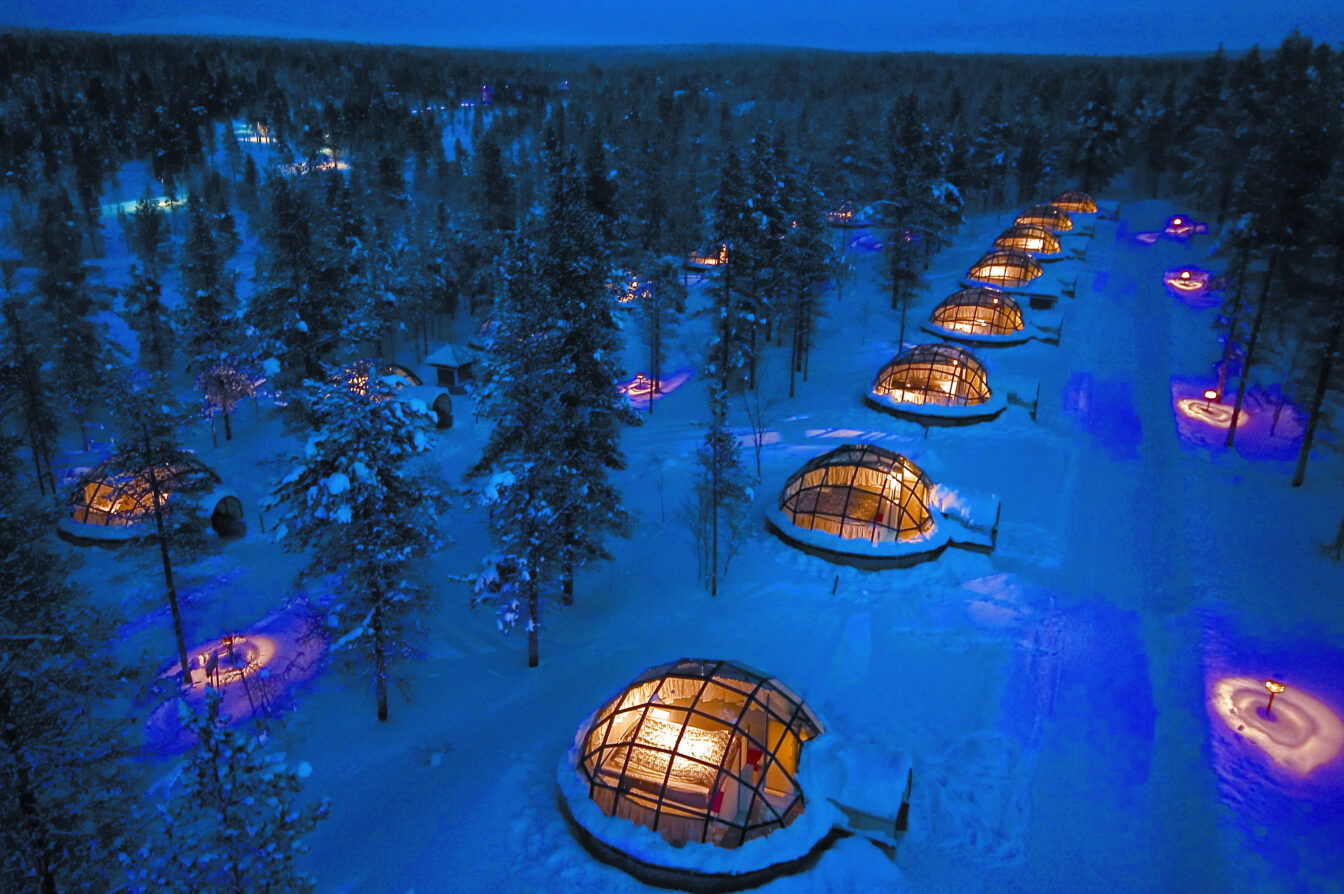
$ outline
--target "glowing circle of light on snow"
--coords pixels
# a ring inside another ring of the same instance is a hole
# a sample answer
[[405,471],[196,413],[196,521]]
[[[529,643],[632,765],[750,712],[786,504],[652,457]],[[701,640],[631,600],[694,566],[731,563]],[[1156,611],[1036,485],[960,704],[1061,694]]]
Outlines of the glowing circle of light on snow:
[[1269,702],[1265,691],[1271,683],[1278,686],[1284,684],[1248,677],[1226,677],[1214,683],[1210,696],[1214,712],[1241,738],[1259,747],[1278,764],[1302,776],[1335,759],[1344,745],[1344,723],[1328,706],[1296,688],[1275,693],[1279,697],[1273,714],[1261,711]]
[[[240,682],[245,678],[254,675],[270,663],[277,653],[277,642],[269,637],[255,634],[245,635],[227,635],[218,640],[189,649],[191,683],[193,688],[202,684],[221,688]],[[180,668],[175,664],[166,675],[176,676]]]
[[1211,278],[1209,272],[1191,267],[1181,267],[1168,270],[1164,275],[1164,283],[1172,289],[1184,292],[1198,292],[1208,290]]
[[[1177,407],[1182,414],[1188,417],[1216,427],[1229,427],[1232,421],[1233,407],[1222,403],[1209,403],[1213,398],[1208,398],[1206,393],[1206,399],[1194,398],[1184,398],[1177,401]],[[1244,409],[1238,413],[1238,427],[1245,426],[1250,416]]]

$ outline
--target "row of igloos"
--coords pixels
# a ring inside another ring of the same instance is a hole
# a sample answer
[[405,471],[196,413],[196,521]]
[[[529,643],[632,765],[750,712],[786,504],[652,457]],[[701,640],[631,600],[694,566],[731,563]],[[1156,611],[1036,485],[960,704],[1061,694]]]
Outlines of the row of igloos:
[[[986,346],[1015,344],[1034,338],[1059,334],[1028,323],[1016,298],[1004,289],[1024,286],[1041,276],[1043,269],[1035,256],[1061,254],[1059,235],[1074,228],[1068,213],[1095,213],[1095,201],[1085,193],[1067,192],[1056,196],[1052,203],[1030,207],[995,239],[990,250],[967,270],[965,286],[940,302],[922,325],[925,330],[947,340]],[[971,422],[996,417],[1007,405],[1005,397],[992,391],[984,365],[966,348],[945,344],[920,344],[904,350],[881,369],[868,392],[869,401],[896,414],[928,421]]]

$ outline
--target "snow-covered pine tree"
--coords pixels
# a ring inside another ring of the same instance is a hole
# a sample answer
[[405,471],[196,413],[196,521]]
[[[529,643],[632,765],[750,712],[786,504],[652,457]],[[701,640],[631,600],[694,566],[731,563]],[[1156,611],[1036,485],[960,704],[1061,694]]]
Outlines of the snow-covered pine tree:
[[42,372],[42,363],[28,334],[32,328],[25,323],[20,307],[11,290],[2,308],[5,327],[0,348],[0,367],[5,371],[5,386],[0,400],[7,409],[16,405],[23,420],[24,434],[33,462],[40,493],[56,495],[56,481],[50,458],[59,436],[59,422],[53,407],[53,399]]
[[235,284],[234,275],[225,267],[225,255],[211,215],[207,210],[204,198],[193,191],[187,202],[187,230],[180,263],[182,303],[178,312],[184,347],[191,367],[199,369],[230,350],[239,340],[236,312]]
[[712,213],[715,243],[728,242],[728,263],[717,269],[718,282],[712,287],[712,332],[707,370],[725,391],[736,390],[744,384],[750,361],[750,333],[752,321],[737,273],[739,266],[751,266],[748,244],[753,240],[747,204],[747,186],[738,153],[731,146],[725,148],[722,159],[720,183],[712,199]]
[[298,859],[306,849],[304,838],[327,813],[327,802],[300,804],[301,780],[312,771],[305,762],[290,768],[284,754],[270,750],[266,738],[228,726],[228,718],[219,715],[218,691],[207,688],[205,708],[195,713],[182,702],[180,710],[196,741],[164,797],[150,808],[142,807],[138,814],[149,830],[146,843],[125,858],[127,887],[133,894],[198,894],[203,891],[222,891],[231,894],[289,894],[316,890],[314,880],[298,868]]
[[551,140],[548,168],[548,197],[541,225],[541,284],[546,306],[555,319],[555,378],[552,397],[558,404],[558,429],[547,434],[555,475],[568,477],[569,497],[557,507],[557,522],[564,538],[560,561],[563,604],[572,603],[574,571],[594,561],[611,558],[602,542],[607,534],[625,535],[629,522],[618,492],[608,479],[609,473],[626,465],[619,441],[620,424],[640,421],[616,386],[615,360],[620,352],[620,332],[608,290],[611,250],[603,235],[599,213],[591,206],[583,172],[573,152],[559,150]]
[[117,723],[108,721],[97,705],[111,696],[119,672],[108,659],[106,644],[113,633],[111,624],[82,602],[63,577],[70,558],[49,552],[43,538],[33,536],[34,519],[43,519],[44,511],[30,501],[18,479],[18,462],[9,439],[0,439],[0,489],[7,495],[0,508],[0,640],[0,889],[13,892],[106,891],[126,829],[124,819],[129,802],[124,765],[116,763],[130,752]]
[[1122,162],[1122,147],[1123,125],[1115,111],[1115,90],[1106,76],[1100,75],[1097,80],[1087,101],[1067,136],[1070,149],[1069,165],[1071,171],[1078,179],[1082,190],[1089,193],[1104,186],[1119,172]]
[[144,195],[138,200],[130,216],[130,247],[143,266],[149,269],[156,269],[161,261],[161,254],[164,250],[167,233],[167,225],[164,212],[160,209],[147,183]]
[[321,380],[306,382],[300,393],[316,426],[293,470],[274,486],[270,506],[284,505],[276,536],[287,551],[309,550],[308,572],[315,576],[332,576],[337,585],[328,614],[345,628],[336,645],[359,647],[371,665],[379,721],[388,719],[389,663],[407,650],[408,638],[417,626],[415,612],[428,595],[417,579],[425,558],[443,545],[436,523],[445,498],[427,473],[417,469],[415,459],[429,450],[436,417],[420,402],[398,399],[395,384],[382,378],[371,378],[363,390],[350,389],[335,370],[327,370]]
[[503,154],[493,127],[487,130],[475,146],[471,186],[471,193],[481,229],[496,232],[512,230],[515,225],[515,186],[512,176],[505,170]]
[[781,173],[780,200],[790,223],[781,243],[779,287],[791,334],[789,373],[789,396],[794,397],[796,373],[805,371],[818,300],[838,260],[825,230],[823,200],[810,167],[805,165],[786,165]]
[[495,423],[474,475],[492,475],[482,491],[481,501],[490,508],[490,529],[500,550],[489,558],[474,590],[471,603],[495,605],[499,629],[506,634],[521,622],[528,636],[528,667],[539,665],[539,637],[547,584],[559,574],[563,541],[556,523],[556,501],[563,501],[572,485],[551,460],[552,441],[558,430],[559,409],[554,394],[561,372],[555,349],[556,321],[545,298],[539,248],[520,234],[507,245],[500,261],[493,311],[495,330],[484,360],[484,388],[480,403],[482,416]]
[[126,321],[137,334],[141,363],[160,373],[167,372],[174,353],[175,333],[169,313],[161,301],[162,287],[152,267],[141,268],[133,264],[130,269],[130,282],[122,291]]
[[109,364],[109,349],[94,319],[95,305],[87,283],[80,232],[69,197],[62,188],[40,197],[36,232],[32,241],[37,256],[32,260],[38,269],[36,284],[42,310],[49,321],[55,346],[54,383],[62,403],[79,424],[85,450],[89,445],[88,425],[92,408],[98,403]]
[[716,383],[711,382],[709,397],[711,420],[704,440],[697,450],[700,473],[696,485],[696,521],[700,532],[697,538],[705,547],[702,565],[708,575],[710,596],[717,596],[719,584],[732,558],[740,547],[749,530],[754,483],[742,462],[740,444],[727,425],[728,393]]

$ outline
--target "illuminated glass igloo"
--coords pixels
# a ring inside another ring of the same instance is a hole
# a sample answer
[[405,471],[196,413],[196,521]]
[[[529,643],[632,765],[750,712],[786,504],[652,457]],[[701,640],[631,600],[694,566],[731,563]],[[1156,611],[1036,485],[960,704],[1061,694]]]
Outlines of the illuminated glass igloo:
[[1022,342],[1028,338],[1021,309],[1013,297],[997,289],[986,287],[966,287],[948,296],[934,307],[924,328],[932,333],[946,338],[980,344],[1009,344]]
[[237,496],[222,488],[220,478],[191,453],[179,450],[170,460],[153,467],[140,467],[124,454],[115,455],[84,474],[71,494],[68,515],[59,522],[58,531],[65,539],[78,543],[111,542],[130,540],[154,533],[154,490],[158,490],[160,507],[169,508],[176,493],[204,494],[200,506],[214,531],[224,537],[241,535],[245,530],[242,505]]
[[1062,211],[1069,213],[1097,213],[1097,206],[1095,200],[1089,194],[1079,191],[1066,191],[1056,195],[1049,204]]
[[925,344],[912,347],[898,355],[881,368],[868,392],[868,399],[879,407],[919,421],[953,423],[978,421],[996,416],[1006,407],[1006,400],[991,390],[984,365],[966,349],[948,344]]
[[[580,725],[573,746],[558,767],[560,804],[577,839],[599,859],[622,868],[649,884],[698,890],[696,883],[714,879],[713,891],[756,886],[773,877],[807,868],[806,855],[830,845],[837,816],[823,797],[814,806],[803,797],[811,742],[826,730],[800,697],[777,679],[733,661],[685,658],[643,671]],[[770,836],[769,847],[752,844]]]
[[[846,444],[809,460],[787,479],[775,503],[766,513],[766,521],[785,541],[820,558],[871,569],[909,566],[936,557],[950,544],[990,552],[996,543],[999,507],[997,498],[982,499],[935,485],[918,465],[903,455],[872,444]],[[942,509],[951,499],[957,509],[947,516]]]
[[1049,230],[1039,226],[1023,225],[1014,225],[1003,232],[992,242],[995,248],[1013,249],[1030,253],[1052,255],[1061,252],[1061,246],[1057,236]]
[[723,661],[684,659],[643,672],[590,719],[579,737],[582,744],[577,769],[593,800],[608,816],[619,816],[659,833],[669,844],[708,843],[730,849],[788,826],[804,810],[803,792],[797,778],[801,745],[821,734],[822,726],[798,697],[780,683],[757,672]]
[[1033,205],[1014,220],[1014,225],[1026,225],[1042,227],[1056,233],[1068,232],[1073,229],[1073,223],[1068,214],[1052,204]]
[[1004,288],[1021,287],[1043,275],[1043,267],[1027,252],[1010,249],[994,249],[983,256],[967,271],[968,280]]

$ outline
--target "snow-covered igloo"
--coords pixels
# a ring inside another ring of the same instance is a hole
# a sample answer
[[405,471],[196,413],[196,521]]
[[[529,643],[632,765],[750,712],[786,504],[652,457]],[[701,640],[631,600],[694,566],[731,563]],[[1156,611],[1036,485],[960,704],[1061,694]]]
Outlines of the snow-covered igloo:
[[999,248],[991,251],[980,258],[967,272],[967,278],[973,281],[1008,288],[1020,287],[1040,277],[1043,273],[1043,268],[1031,255],[1023,251]]
[[69,514],[58,523],[58,532],[63,538],[78,543],[121,542],[152,534],[154,530],[154,489],[158,489],[160,505],[167,507],[177,493],[201,494],[200,510],[207,513],[211,527],[222,537],[242,535],[246,529],[241,502],[235,494],[223,488],[219,476],[188,451],[177,451],[169,461],[153,467],[141,467],[124,454],[115,455],[82,475],[69,500]]
[[1051,255],[1061,252],[1061,246],[1057,236],[1046,228],[1029,225],[1014,225],[1003,232],[992,242],[995,248],[1013,249],[1030,253]]
[[1050,204],[1061,211],[1068,213],[1097,213],[1097,206],[1095,200],[1089,194],[1079,191],[1066,191],[1058,194],[1051,200]]
[[801,787],[808,773],[808,743],[824,733],[823,725],[802,700],[779,680],[732,661],[685,658],[644,671],[584,721],[558,769],[560,803],[578,840],[601,860],[617,865],[646,882],[666,887],[690,887],[711,878],[713,891],[755,886],[775,876],[805,868],[806,858],[833,842],[837,814],[823,801],[814,812]]
[[1026,225],[1042,227],[1056,233],[1067,232],[1073,229],[1073,224],[1069,215],[1052,204],[1033,205],[1014,220],[1014,225]]
[[919,466],[902,454],[871,444],[846,444],[811,459],[790,476],[766,516],[767,523],[787,542],[821,558],[873,569],[913,565],[935,558],[950,544],[990,552],[996,543],[999,508],[997,498],[976,498],[934,484]]
[[1008,404],[1002,395],[991,390],[984,365],[966,349],[949,344],[923,344],[911,347],[895,357],[881,368],[866,396],[872,403],[897,415],[923,422],[966,423],[995,418]]

